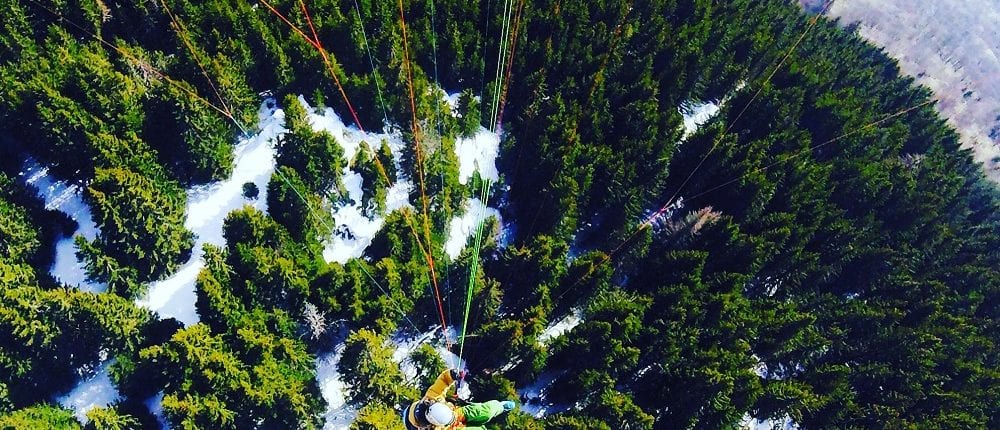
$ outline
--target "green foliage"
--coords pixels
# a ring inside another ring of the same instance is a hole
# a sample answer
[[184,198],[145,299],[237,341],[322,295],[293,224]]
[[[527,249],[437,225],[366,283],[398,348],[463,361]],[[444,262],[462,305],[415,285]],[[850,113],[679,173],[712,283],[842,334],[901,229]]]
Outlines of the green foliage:
[[[67,412],[37,404],[66,389],[78,369],[93,368],[103,356],[118,356],[113,372],[130,399],[116,409],[95,409],[89,427],[135,428],[142,400],[161,390],[170,423],[179,428],[316,428],[320,407],[309,348],[329,349],[332,336],[314,336],[305,311],[311,306],[352,330],[340,365],[356,406],[364,404],[353,428],[400,428],[394,405],[420,395],[395,364],[387,338],[406,321],[416,326],[436,324],[434,286],[440,287],[453,327],[471,276],[474,288],[465,357],[472,368],[480,394],[506,398],[544,372],[558,376],[550,396],[581,408],[538,421],[515,412],[496,425],[512,429],[735,428],[747,412],[759,418],[790,416],[801,428],[998,428],[1000,302],[998,194],[930,105],[911,110],[929,97],[882,52],[823,18],[813,27],[792,1],[639,0],[634,3],[538,0],[508,15],[500,2],[403,1],[409,63],[405,62],[399,5],[393,2],[310,2],[311,25],[296,2],[278,1],[273,6],[328,48],[329,70],[315,48],[256,2],[170,2],[177,24],[155,3],[55,2],[60,18],[29,2],[0,0],[0,135],[13,160],[0,165],[15,172],[22,148],[64,178],[84,184],[102,234],[94,241],[75,239],[91,278],[109,283],[111,294],[91,295],[49,287],[50,243],[57,232],[38,200],[0,176],[0,410],[6,427],[78,428]],[[251,129],[263,90],[281,94],[288,132],[276,142],[278,168],[267,189],[268,214],[245,208],[227,217],[224,247],[206,246],[197,285],[197,309],[203,325],[147,324],[148,315],[117,295],[134,296],[186,259],[193,240],[184,227],[185,186],[229,175],[236,122]],[[450,221],[482,178],[459,184],[455,143],[495,120],[502,124],[501,181],[492,191],[507,224],[504,247],[492,241],[501,226],[489,223],[479,271],[471,273],[471,249],[452,261],[441,250]],[[362,176],[365,214],[386,217],[366,256],[341,265],[321,261],[321,241],[330,235],[329,206],[346,197],[340,177],[347,162]],[[297,94],[309,94],[352,122],[333,77],[339,80],[366,130],[386,119],[410,147],[398,168],[386,142],[365,142],[349,161],[335,136],[313,131]],[[686,137],[680,111],[707,100],[722,104],[720,115]],[[493,94],[508,65],[496,62],[503,24],[519,25],[508,35],[513,58],[502,111]],[[385,214],[387,189],[395,181],[422,179],[409,198],[415,207]],[[579,326],[554,339],[538,340],[550,323],[576,311],[584,316]],[[415,356],[425,384],[442,364],[428,345]],[[639,225],[673,196],[685,197],[685,207]],[[454,118],[437,87],[462,91]],[[420,194],[428,196],[427,238]],[[436,283],[430,277],[427,251],[435,259]]]
[[428,344],[422,344],[411,352],[408,358],[414,365],[417,369],[418,375],[419,386],[424,387],[429,387],[435,382],[437,378],[444,370],[448,369],[447,365],[432,345]]
[[227,178],[232,170],[233,158],[232,143],[234,139],[234,127],[232,122],[222,114],[204,103],[194,88],[183,82],[175,85],[162,84],[154,89],[160,93],[151,97],[146,111],[157,117],[158,121],[147,121],[143,133],[147,141],[153,146],[178,180],[184,183],[202,183]]
[[183,193],[174,183],[160,184],[128,169],[98,169],[95,178],[88,188],[87,197],[94,211],[101,233],[89,246],[84,246],[79,239],[81,257],[87,262],[88,277],[103,282],[108,282],[111,289],[121,294],[129,296],[138,294],[137,283],[161,278],[181,263],[189,254],[193,241],[192,234],[184,228],[185,198]]
[[287,428],[318,428],[318,390],[313,373],[313,357],[305,351],[305,345],[294,339],[290,329],[295,326],[281,313],[253,312],[240,321],[241,328],[224,336],[211,333],[206,325],[198,324],[177,332],[167,343],[148,347],[139,352],[136,370],[124,377],[156,381],[166,388],[163,403],[165,415],[172,426],[183,428],[244,428],[257,425]]
[[0,415],[0,428],[4,429],[19,430],[23,429],[28,430],[41,430],[45,429],[60,430],[78,430],[82,428],[73,416],[71,411],[46,404],[43,404],[18,410],[11,413]]
[[121,414],[116,408],[96,408],[87,412],[87,423],[84,427],[85,430],[137,430],[142,428],[140,422],[135,418],[126,414]]
[[368,403],[358,412],[358,416],[350,426],[350,430],[405,430],[403,423],[399,418],[400,413],[392,408],[379,403]]
[[340,178],[345,161],[342,146],[328,133],[314,131],[309,123],[306,110],[296,97],[290,95],[284,100],[285,122],[289,132],[278,139],[276,159],[278,166],[287,166],[299,174],[309,190],[314,193],[324,195],[332,191],[341,192]]
[[26,261],[40,248],[39,233],[30,222],[27,211],[24,209],[4,200],[0,200],[0,215],[5,221],[0,227],[0,250],[7,260],[14,261]]
[[403,318],[407,318],[414,306],[414,295],[420,295],[424,290],[417,290],[430,282],[426,279],[409,282],[403,276],[410,276],[408,271],[425,269],[401,268],[391,258],[385,258],[372,265],[361,259],[350,259],[344,267],[336,263],[330,263],[326,272],[316,279],[317,301],[329,303],[332,309],[339,311],[339,316],[349,321],[350,327],[363,327],[374,330],[381,334],[389,334],[395,330]]
[[394,404],[400,403],[405,399],[412,399],[418,396],[416,389],[408,384],[398,364],[392,359],[393,351],[387,344],[388,340],[370,330],[362,329],[352,333],[346,340],[344,352],[338,366],[346,384],[350,387],[347,393],[349,400],[361,404],[369,403]]
[[269,213],[279,223],[287,229],[297,241],[315,241],[319,235],[329,235],[333,222],[322,199],[310,192],[300,175],[290,168],[285,166],[279,166],[269,182],[267,196]]
[[481,125],[481,109],[480,102],[471,90],[465,90],[460,95],[458,100],[457,111],[459,116],[461,116],[460,127],[460,132],[462,137],[471,138],[479,129]]
[[7,288],[13,288],[17,286],[37,284],[36,274],[30,264],[39,261],[39,254],[42,248],[42,231],[34,225],[29,209],[19,205],[14,202],[15,185],[7,176],[0,173],[0,217],[3,221],[0,225],[0,286]]
[[101,359],[101,352],[114,354],[134,351],[142,340],[141,333],[150,319],[150,312],[138,308],[129,301],[112,294],[95,294],[66,289],[42,290],[35,287],[16,287],[4,289],[0,301],[0,339],[5,339],[0,348],[0,380],[7,384],[1,404],[9,401],[14,407],[23,407],[47,399],[54,394],[71,387],[78,369],[95,367]]
[[607,424],[592,418],[583,418],[558,415],[546,421],[546,429],[559,430],[610,430],[611,428]]
[[384,213],[386,206],[386,198],[390,181],[395,181],[395,167],[391,152],[387,142],[383,141],[377,153],[371,149],[365,141],[360,144],[354,159],[351,163],[352,168],[361,176],[363,197],[362,206],[366,213],[371,215]]
[[[310,254],[301,244],[294,242],[287,232],[271,218],[250,206],[228,214],[222,230],[228,244],[228,252],[224,254],[217,252],[206,254],[206,267],[209,271],[203,273],[207,295],[215,297],[207,302],[237,303],[248,310],[257,309],[281,309],[294,314],[299,313],[309,292],[310,275],[312,271]],[[225,315],[235,310],[233,305],[219,306],[212,314],[219,312]]]

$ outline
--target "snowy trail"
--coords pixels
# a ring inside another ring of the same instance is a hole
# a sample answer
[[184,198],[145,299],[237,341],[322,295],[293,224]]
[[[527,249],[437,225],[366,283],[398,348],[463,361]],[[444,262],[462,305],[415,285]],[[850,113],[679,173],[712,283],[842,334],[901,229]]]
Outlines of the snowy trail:
[[[175,274],[164,280],[152,283],[144,296],[136,300],[136,304],[158,313],[161,318],[175,318],[186,326],[197,323],[199,318],[195,309],[196,296],[195,282],[199,273],[204,266],[202,246],[207,243],[219,246],[225,246],[222,230],[227,214],[248,204],[262,211],[267,212],[266,194],[267,184],[275,168],[273,139],[283,131],[284,114],[281,110],[267,109],[265,103],[260,110],[261,132],[254,136],[239,143],[234,150],[235,165],[231,175],[227,180],[188,189],[185,227],[197,236],[191,257]],[[242,185],[247,182],[253,182],[261,192],[256,199],[248,199],[242,195]]]
[[85,265],[76,257],[75,236],[79,235],[91,242],[100,233],[89,206],[83,199],[81,187],[52,177],[47,168],[29,157],[24,163],[20,176],[25,183],[34,186],[38,191],[38,195],[45,203],[45,208],[62,212],[78,223],[78,228],[71,236],[58,238],[55,248],[55,258],[49,272],[56,280],[88,292],[105,292],[107,284],[86,281]]

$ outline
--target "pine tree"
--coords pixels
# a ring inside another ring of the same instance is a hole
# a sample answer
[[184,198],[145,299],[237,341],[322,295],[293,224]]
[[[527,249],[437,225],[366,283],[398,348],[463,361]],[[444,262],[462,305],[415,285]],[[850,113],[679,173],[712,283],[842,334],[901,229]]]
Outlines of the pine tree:
[[418,396],[416,389],[408,384],[398,364],[392,359],[393,353],[387,345],[387,339],[368,329],[362,329],[352,333],[347,339],[342,357],[338,366],[348,387],[347,393],[350,401],[362,404],[369,403],[396,404],[408,399],[414,399]]
[[0,428],[11,429],[42,429],[65,430],[78,430],[82,428],[72,415],[71,411],[45,404],[35,406],[0,415]]
[[[184,228],[185,201],[183,195],[173,182],[161,183],[126,169],[98,169],[95,179],[88,188],[87,197],[94,210],[101,233],[89,246],[79,248],[81,255],[87,262],[88,276],[98,281],[107,282],[116,281],[108,286],[121,294],[131,296],[138,294],[136,283],[158,279],[167,274],[188,256],[193,243],[192,234]],[[115,270],[121,267],[126,268],[127,275],[122,276]]]
[[377,403],[368,403],[359,412],[357,417],[350,426],[350,430],[406,430],[403,424],[399,417],[399,412],[387,406]]
[[314,131],[309,123],[306,110],[296,97],[290,95],[284,99],[285,122],[289,132],[278,139],[276,159],[278,166],[287,166],[296,171],[311,192],[323,195],[332,192],[341,193],[342,186],[340,178],[345,161],[342,147],[329,133]]
[[7,339],[0,347],[0,381],[4,381],[8,398],[0,399],[0,404],[8,402],[16,407],[24,407],[49,398],[56,393],[69,388],[79,369],[93,368],[108,354],[128,353],[135,350],[141,341],[144,328],[150,320],[149,312],[135,307],[130,301],[113,294],[95,294],[65,289],[43,290],[36,287],[24,286],[4,289],[0,303],[0,338]]

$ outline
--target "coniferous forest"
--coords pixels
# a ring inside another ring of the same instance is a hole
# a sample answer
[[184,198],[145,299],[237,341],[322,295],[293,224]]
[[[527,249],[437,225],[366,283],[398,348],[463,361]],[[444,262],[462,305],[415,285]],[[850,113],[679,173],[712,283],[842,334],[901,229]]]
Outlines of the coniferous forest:
[[[900,74],[896,62],[841,24],[803,13],[796,2],[777,0],[468,0],[335,1],[325,0],[0,0],[0,429],[307,429],[332,428],[318,381],[316,357],[337,351],[346,404],[356,413],[349,429],[403,430],[400,407],[414,400],[449,363],[437,351],[462,349],[474,400],[516,399],[520,407],[490,423],[490,429],[735,429],[753,418],[791,421],[802,429],[1000,429],[1000,195],[934,108],[930,92]],[[234,175],[234,146],[262,131],[259,111],[281,108],[284,133],[273,140],[275,171],[264,187],[247,182],[241,192],[261,202],[221,215],[223,244],[203,243],[186,223],[188,192]],[[29,158],[80,190],[100,232],[73,240],[86,279],[105,288],[98,293],[69,286],[51,274],[56,241],[75,232],[77,222],[48,206],[20,173]],[[339,222],[331,209],[348,199],[347,166],[360,174],[366,215],[385,219],[361,257],[341,263],[323,257]],[[194,284],[196,324],[165,317],[141,304],[153,283],[169,278],[193,255],[204,260]],[[499,123],[498,180],[460,178],[456,144]],[[327,106],[355,128],[398,135],[408,149],[397,162],[387,141],[369,141],[347,153],[338,137],[315,129],[309,117]],[[455,258],[444,251],[453,219],[466,211],[465,200],[482,195],[498,210]],[[119,394],[80,418],[57,400],[102,367]],[[709,101],[722,108],[692,134],[685,131],[684,114]],[[409,206],[391,210],[392,184],[410,179]],[[425,343],[403,359],[393,355],[402,338]],[[557,336],[547,329],[569,317],[580,322]],[[442,95],[460,93],[452,107]],[[543,384],[544,396],[527,389]]]

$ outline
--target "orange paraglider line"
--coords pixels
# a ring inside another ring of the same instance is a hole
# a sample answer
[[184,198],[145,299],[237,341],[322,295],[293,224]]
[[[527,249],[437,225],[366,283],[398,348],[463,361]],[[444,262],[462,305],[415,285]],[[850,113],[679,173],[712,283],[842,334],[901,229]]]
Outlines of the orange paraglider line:
[[[411,128],[413,136],[416,159],[416,167],[420,188],[424,222],[425,238],[428,244],[432,243],[428,211],[428,200],[425,189],[423,158],[421,146],[422,134],[417,119],[414,88],[412,74],[412,65],[410,64],[405,17],[402,0],[399,0],[400,21],[403,39],[404,55],[403,65],[406,70],[411,110]],[[432,253],[427,253],[428,263],[431,271],[433,288],[444,335],[447,341],[447,325],[440,290],[438,285],[434,262]]]

